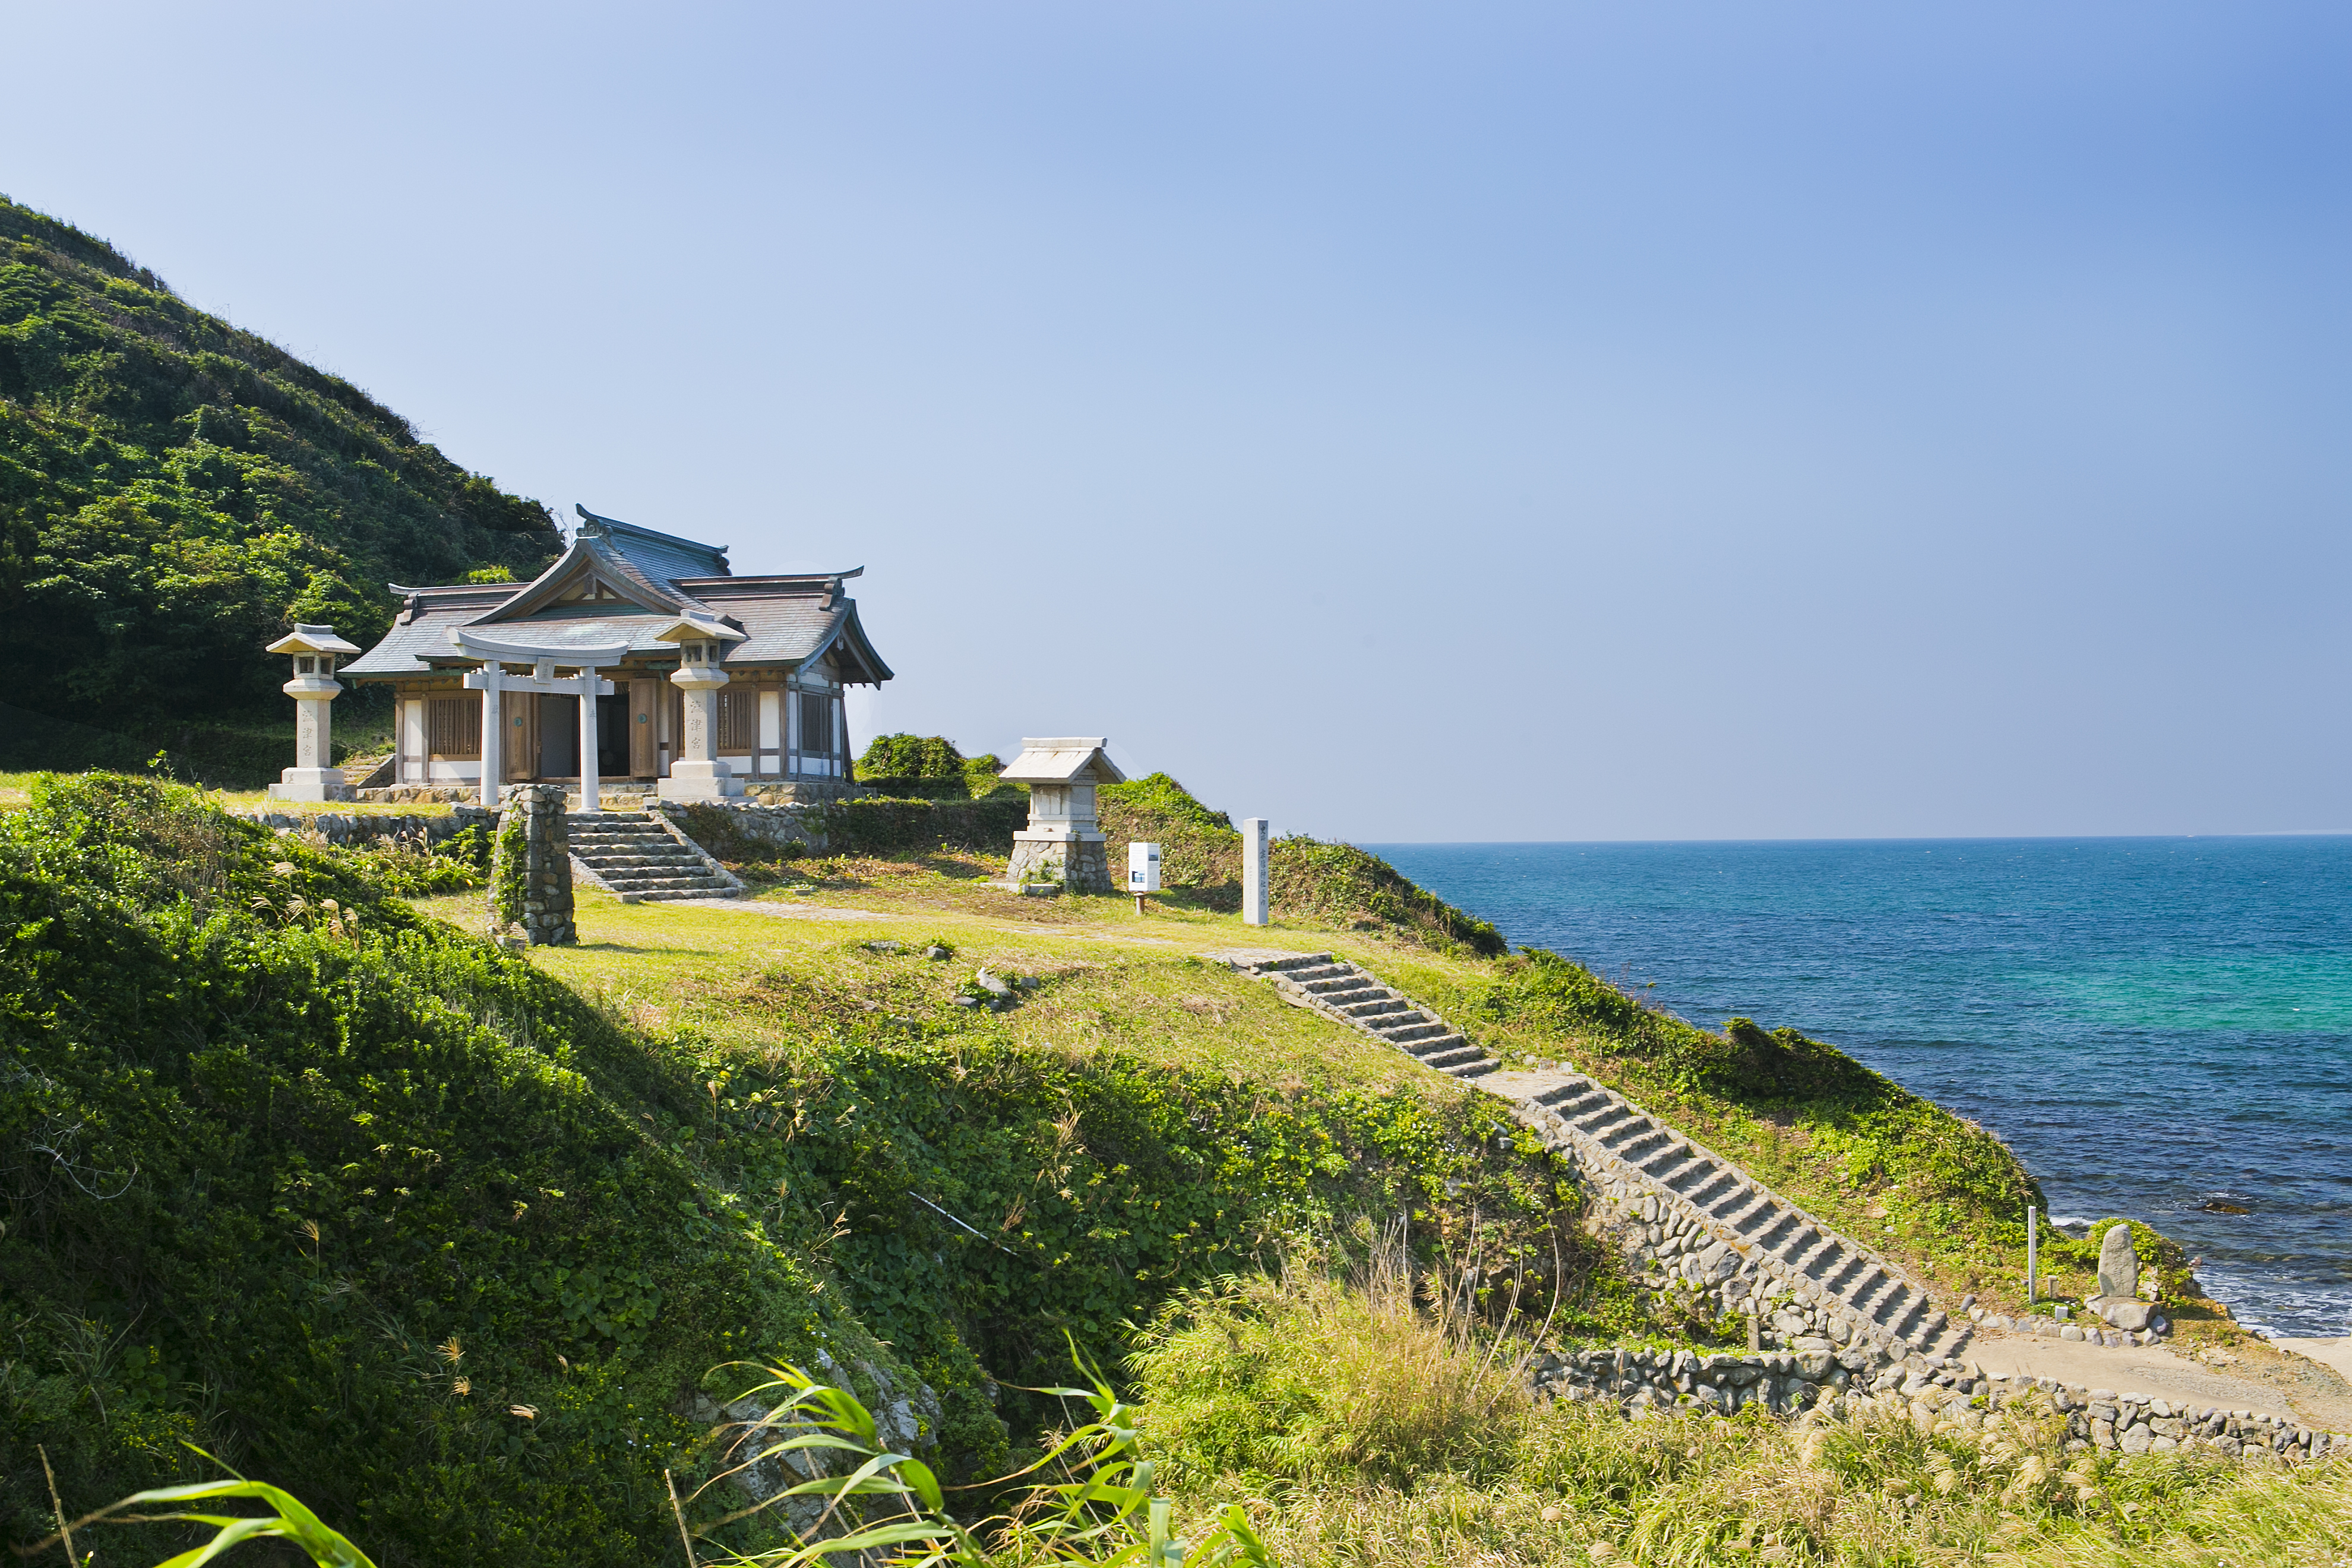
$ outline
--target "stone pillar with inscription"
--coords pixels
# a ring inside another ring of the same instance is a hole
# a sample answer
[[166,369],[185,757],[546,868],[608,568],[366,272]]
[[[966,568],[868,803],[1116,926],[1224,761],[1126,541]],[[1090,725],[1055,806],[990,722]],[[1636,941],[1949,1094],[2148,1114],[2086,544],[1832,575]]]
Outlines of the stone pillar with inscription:
[[1245,924],[1263,926],[1269,923],[1270,905],[1267,879],[1270,826],[1266,818],[1247,818],[1241,823],[1243,860],[1243,920]]

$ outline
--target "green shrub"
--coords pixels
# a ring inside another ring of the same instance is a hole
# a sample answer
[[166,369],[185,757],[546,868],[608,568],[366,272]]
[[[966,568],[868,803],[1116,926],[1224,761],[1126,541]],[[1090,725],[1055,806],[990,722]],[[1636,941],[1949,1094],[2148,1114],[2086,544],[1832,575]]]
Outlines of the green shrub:
[[[1269,898],[1275,912],[1338,924],[1383,928],[1438,951],[1464,951],[1492,957],[1507,951],[1499,931],[1422,889],[1379,858],[1350,845],[1324,843],[1301,836],[1276,839],[1269,847]],[[1227,814],[1210,810],[1165,773],[1157,773],[1097,791],[1100,817],[1112,866],[1123,867],[1129,842],[1160,843],[1162,887],[1197,894],[1209,907],[1228,911],[1240,907],[1241,838]]]
[[1423,1476],[1456,1471],[1475,1479],[1507,1468],[1533,1398],[1517,1354],[1499,1353],[1468,1325],[1423,1310],[1409,1259],[1377,1255],[1349,1284],[1307,1262],[1296,1262],[1280,1275],[1237,1276],[1177,1293],[1150,1321],[1129,1360],[1152,1452],[1178,1485],[1207,1486],[1231,1476],[1255,1489],[1272,1483],[1411,1485]]

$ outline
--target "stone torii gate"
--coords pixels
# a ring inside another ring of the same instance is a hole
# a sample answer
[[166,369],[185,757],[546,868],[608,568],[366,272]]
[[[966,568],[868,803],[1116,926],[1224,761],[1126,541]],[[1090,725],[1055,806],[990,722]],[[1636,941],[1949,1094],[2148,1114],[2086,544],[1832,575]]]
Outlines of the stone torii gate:
[[[483,660],[480,668],[463,676],[464,687],[482,692],[482,717],[480,805],[493,810],[499,805],[504,725],[500,695],[507,691],[577,695],[581,700],[581,812],[593,815],[601,811],[597,766],[597,697],[614,694],[614,683],[597,677],[597,668],[617,666],[627,652],[627,645],[556,649],[499,642],[460,628],[452,628],[448,637],[462,657]],[[506,662],[530,663],[534,671],[529,676],[509,675],[502,668]],[[574,668],[573,676],[557,677],[558,666]]]

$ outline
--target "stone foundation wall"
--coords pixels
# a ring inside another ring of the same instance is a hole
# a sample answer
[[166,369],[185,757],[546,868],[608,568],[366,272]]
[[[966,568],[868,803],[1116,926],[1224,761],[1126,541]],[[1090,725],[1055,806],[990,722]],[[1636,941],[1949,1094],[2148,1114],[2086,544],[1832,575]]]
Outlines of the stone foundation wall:
[[1983,1327],[2109,1347],[2156,1343],[2169,1332],[2170,1321],[2160,1310],[2150,1308],[2139,1318],[2145,1326],[2137,1331],[2115,1326],[2093,1317],[2062,1320],[2044,1313],[2018,1318],[1971,1309],[1970,1318]]
[[1906,1414],[1924,1425],[1945,1421],[1980,1429],[1992,1413],[2012,1405],[2045,1405],[2067,1417],[2069,1451],[2094,1449],[2136,1454],[2200,1448],[2233,1457],[2265,1454],[2292,1462],[2352,1450],[2352,1436],[2317,1431],[2268,1414],[2178,1405],[2144,1394],[2065,1385],[2048,1379],[1988,1377],[1975,1363],[1914,1354],[1898,1358],[1870,1345],[1856,1345],[1841,1352],[1702,1355],[1688,1350],[1594,1350],[1548,1357],[1534,1373],[1538,1390],[1555,1398],[1615,1405],[1633,1418],[1673,1411],[1727,1415],[1752,1404],[1783,1415],[1819,1406],[1825,1414],[1853,1415],[1874,1410]]
[[1058,882],[1074,892],[1108,893],[1117,890],[1111,882],[1107,847],[1103,840],[1032,840],[1016,834],[1008,864],[1007,881],[1015,884],[1026,882]]

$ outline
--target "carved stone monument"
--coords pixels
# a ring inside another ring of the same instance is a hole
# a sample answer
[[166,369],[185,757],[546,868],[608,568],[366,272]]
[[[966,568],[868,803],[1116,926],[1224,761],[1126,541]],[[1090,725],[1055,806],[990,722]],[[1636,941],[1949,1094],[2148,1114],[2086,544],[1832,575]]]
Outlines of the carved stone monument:
[[1030,785],[1029,826],[1016,832],[1006,879],[1011,885],[1057,880],[1071,891],[1113,893],[1105,835],[1098,828],[1096,791],[1099,784],[1124,782],[1125,774],[1107,757],[1104,737],[1024,738],[1024,750],[999,777]]
[[2129,1225],[2120,1223],[2109,1228],[2103,1240],[2099,1260],[2097,1290],[2100,1297],[2133,1298],[2137,1294],[2138,1264],[2133,1247]]

